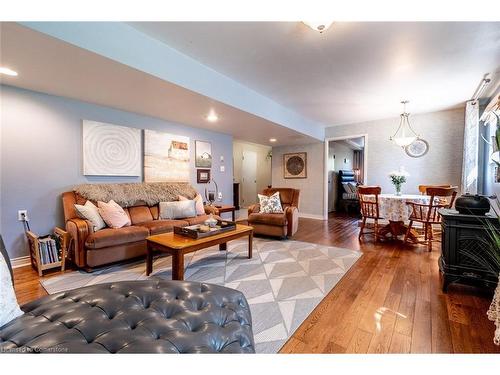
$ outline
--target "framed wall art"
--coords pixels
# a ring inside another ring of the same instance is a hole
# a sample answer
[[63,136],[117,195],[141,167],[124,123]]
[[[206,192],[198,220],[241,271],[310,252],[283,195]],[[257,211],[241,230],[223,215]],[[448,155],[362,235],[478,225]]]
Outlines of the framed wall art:
[[197,169],[197,183],[207,183],[210,181],[211,175],[211,170],[209,169]]
[[212,168],[212,156],[211,143],[209,142],[195,140],[195,166],[202,168]]
[[297,153],[288,153],[283,155],[284,179],[292,179],[307,178],[307,152],[299,152]]
[[190,154],[189,145],[190,141],[188,137],[149,130],[145,130],[144,137],[144,182],[190,182]]

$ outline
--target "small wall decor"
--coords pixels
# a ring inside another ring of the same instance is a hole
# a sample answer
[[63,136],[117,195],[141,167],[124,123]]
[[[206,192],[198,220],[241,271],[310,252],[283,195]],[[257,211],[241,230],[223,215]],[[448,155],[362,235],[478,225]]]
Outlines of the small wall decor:
[[195,166],[203,168],[212,168],[212,156],[211,143],[204,141],[198,141],[198,139],[195,143]]
[[414,158],[418,158],[423,156],[427,153],[429,149],[429,145],[428,142],[423,139],[419,138],[418,138],[410,144],[404,147],[404,149],[407,155]]
[[190,178],[190,158],[189,145],[190,141],[188,137],[149,130],[145,130],[144,143],[144,182],[189,182]]
[[211,171],[210,169],[197,169],[197,183],[207,183],[210,181]]
[[288,179],[299,178],[307,178],[307,152],[300,152],[298,153],[292,153],[284,154],[283,157],[284,174],[284,178]]
[[82,127],[83,159],[83,174],[91,176],[141,176],[141,130],[127,127],[92,121],[82,120]]

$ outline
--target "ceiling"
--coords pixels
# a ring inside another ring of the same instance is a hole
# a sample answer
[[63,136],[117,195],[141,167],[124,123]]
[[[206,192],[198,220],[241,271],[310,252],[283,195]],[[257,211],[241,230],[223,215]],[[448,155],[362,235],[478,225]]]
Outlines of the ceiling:
[[[276,138],[277,142],[271,145],[280,145],[301,144],[319,142],[316,139],[235,108],[104,57],[14,23],[1,23],[1,44],[0,65],[9,67],[20,73],[16,78],[0,74],[0,83],[55,95],[62,96],[145,115],[209,130],[229,134],[235,138],[261,144],[270,145],[269,138]],[[218,114],[219,121],[210,124],[205,118],[212,109]]]
[[335,23],[322,35],[297,22],[138,22],[130,25],[227,76],[293,110],[308,118],[318,121],[328,126],[373,120],[397,116],[403,110],[399,103],[403,99],[411,100],[407,109],[414,114],[455,108],[470,99],[485,73],[493,73],[496,81],[500,75],[500,22],[494,23],[479,22]]

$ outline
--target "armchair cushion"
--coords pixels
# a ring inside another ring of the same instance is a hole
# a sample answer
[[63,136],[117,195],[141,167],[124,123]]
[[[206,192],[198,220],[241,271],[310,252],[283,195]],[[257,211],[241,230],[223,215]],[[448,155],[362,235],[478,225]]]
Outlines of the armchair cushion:
[[248,218],[249,223],[256,223],[272,225],[279,226],[287,226],[287,220],[286,216],[282,213],[251,213]]

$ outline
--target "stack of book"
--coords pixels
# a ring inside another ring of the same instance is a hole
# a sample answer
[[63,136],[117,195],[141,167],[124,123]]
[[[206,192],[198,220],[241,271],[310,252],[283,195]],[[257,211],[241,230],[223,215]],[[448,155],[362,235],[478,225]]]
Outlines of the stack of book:
[[42,264],[48,264],[61,261],[60,254],[56,242],[53,238],[49,237],[45,237],[43,238],[39,238],[39,244],[40,260]]

